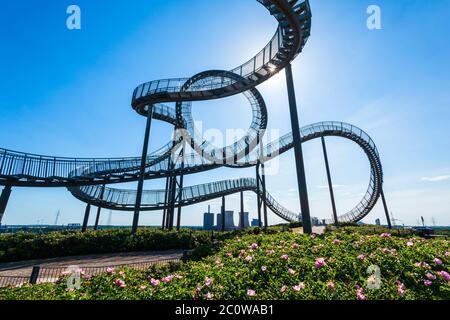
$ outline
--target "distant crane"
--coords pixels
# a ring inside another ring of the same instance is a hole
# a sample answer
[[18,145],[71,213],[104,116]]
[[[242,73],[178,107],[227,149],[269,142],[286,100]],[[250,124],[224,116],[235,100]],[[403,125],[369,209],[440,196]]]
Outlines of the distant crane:
[[432,217],[432,223],[435,228],[436,225],[436,221],[434,217]]
[[60,216],[60,210],[58,210],[56,216],[56,218],[54,224],[56,227],[58,225],[58,221]]
[[393,227],[397,226],[396,225],[396,221],[395,223],[396,219],[395,220],[394,215],[392,211],[391,210],[390,216],[391,214],[391,219],[393,223]]

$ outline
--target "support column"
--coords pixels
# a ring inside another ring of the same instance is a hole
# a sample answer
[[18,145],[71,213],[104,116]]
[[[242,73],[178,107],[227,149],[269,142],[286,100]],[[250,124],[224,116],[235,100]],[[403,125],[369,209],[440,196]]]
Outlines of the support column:
[[168,225],[169,230],[172,230],[174,225],[175,202],[176,193],[177,181],[177,177],[175,176],[173,176],[171,182],[171,188],[169,206],[169,217],[168,215],[169,221],[169,227]]
[[94,230],[97,231],[98,229],[99,221],[101,212],[101,208],[100,205],[97,209],[96,220],[95,219]]
[[153,113],[153,106],[147,106],[148,110],[146,127],[145,132],[143,149],[141,161],[140,172],[138,183],[136,198],[135,209],[133,219],[132,229],[132,233],[136,233],[138,227],[140,211],[142,198],[142,194],[144,182],[145,174],[145,169],[148,151],[148,147],[150,134],[151,125]]
[[305,172],[300,130],[299,124],[297,107],[292,72],[292,68],[290,64],[288,64],[285,69],[286,73],[286,78],[289,102],[291,123],[295,155],[297,176],[302,218],[303,227],[304,233],[308,234],[312,233],[311,219],[309,205]]
[[334,194],[331,176],[326,146],[325,139],[324,137],[321,137],[323,150],[324,157],[327,174],[328,183],[331,201],[333,213],[334,222],[336,226],[339,224],[338,219],[336,207],[335,202]]
[[225,207],[226,203],[225,200],[225,196],[223,196],[222,199],[221,214],[222,214],[221,218],[222,222],[222,226],[221,231],[224,232],[225,230]]
[[87,204],[84,217],[82,228],[82,232],[86,232],[87,231],[89,218],[91,206],[90,204]]
[[239,227],[242,229],[246,228],[245,227],[244,218],[244,193],[242,190],[240,193],[240,223]]
[[261,215],[261,200],[260,191],[261,193],[260,186],[259,169],[260,163],[258,159],[258,162],[256,166],[256,171],[257,197],[257,204],[258,220],[258,225],[261,229],[262,226]]
[[266,187],[265,170],[265,166],[263,162],[261,164],[262,176],[261,174],[262,180],[261,178],[262,183],[262,187],[263,195],[262,199],[263,205],[264,223],[264,227],[267,228],[268,228],[268,216],[267,212],[266,195]]
[[[98,206],[96,218],[94,228],[94,230],[98,230],[99,220],[100,220],[101,208],[102,207]],[[105,189],[105,185],[103,185],[102,188],[100,196],[100,201],[104,200],[103,199]]]
[[6,186],[5,186],[1,194],[0,199],[0,226],[2,225],[2,221],[4,214],[6,210],[7,205],[12,191],[12,186],[8,185]]
[[[178,193],[178,200],[177,219],[177,231],[179,231],[181,227],[181,214],[182,206],[183,186],[183,181],[184,177],[183,174],[180,174],[180,179]],[[181,153],[181,169],[184,169],[185,155],[185,149],[186,145],[184,141],[183,139],[183,141]]]
[[386,216],[387,221],[389,229],[392,229],[392,226],[390,217],[389,212],[388,210],[386,201],[383,189],[381,191],[381,195],[384,209]]
[[162,222],[162,230],[164,230],[166,226],[166,222],[167,206],[169,190],[169,183],[170,179],[169,176],[166,180],[165,195],[164,206]]
[[183,180],[183,175],[181,175],[180,178],[179,189],[178,196],[178,200],[177,225],[177,231],[179,231],[181,227],[181,218],[182,202],[182,198]]

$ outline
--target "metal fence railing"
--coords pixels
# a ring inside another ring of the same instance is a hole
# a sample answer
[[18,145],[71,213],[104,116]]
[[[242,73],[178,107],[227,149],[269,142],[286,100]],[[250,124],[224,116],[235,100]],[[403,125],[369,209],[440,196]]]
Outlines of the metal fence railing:
[[29,283],[30,279],[30,277],[18,276],[0,276],[0,288],[9,287],[15,287],[19,286],[23,284]]
[[[71,272],[69,266],[48,267],[40,266],[34,266],[30,276],[0,276],[0,288],[11,287],[17,287],[26,284],[31,284],[54,283],[66,276]],[[186,261],[187,255],[186,251],[181,258],[174,258],[155,260],[135,262],[136,263],[118,264],[114,264],[102,266],[92,266],[94,267],[86,266],[79,266],[82,277],[93,277],[101,274],[107,272],[108,268],[128,268],[136,270],[146,270],[152,266],[161,266],[173,262],[177,262]]]

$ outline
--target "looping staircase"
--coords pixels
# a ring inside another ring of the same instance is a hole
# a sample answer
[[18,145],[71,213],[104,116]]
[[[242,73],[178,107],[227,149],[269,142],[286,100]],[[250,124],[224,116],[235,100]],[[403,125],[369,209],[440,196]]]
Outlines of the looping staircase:
[[[308,0],[258,0],[280,24],[267,45],[255,56],[243,64],[229,71],[217,70],[204,71],[190,78],[156,80],[141,84],[133,92],[131,105],[138,114],[147,116],[148,107],[152,106],[153,118],[171,124],[178,130],[174,139],[156,151],[148,155],[145,164],[145,179],[157,179],[206,171],[225,166],[238,168],[255,166],[259,161],[267,162],[294,147],[292,135],[288,134],[264,146],[258,143],[267,126],[268,115],[264,99],[255,87],[282,70],[301,53],[310,35],[311,25],[311,10]],[[0,148],[0,185],[35,187],[67,187],[76,198],[87,203],[106,208],[128,211],[135,210],[136,191],[108,187],[104,185],[138,181],[141,157],[91,159],[54,157],[12,151]],[[217,99],[243,93],[249,101],[252,109],[253,119],[247,134],[233,145],[219,149],[198,135],[191,114],[191,102],[196,101]],[[383,180],[382,167],[377,149],[372,139],[362,130],[352,125],[340,122],[322,122],[301,128],[302,143],[325,136],[336,136],[351,140],[360,146],[367,156],[371,167],[368,189],[361,201],[351,210],[338,218],[341,222],[359,221],[371,211],[380,196]],[[177,201],[176,206],[186,206],[243,191],[259,192],[269,208],[277,215],[287,221],[299,221],[301,216],[283,207],[267,192],[258,191],[256,178],[241,178],[185,187],[175,192],[182,195]],[[164,210],[167,206],[166,190],[151,190],[143,192],[141,211]],[[175,155],[186,141],[196,153],[184,155],[182,163]],[[162,103],[176,103],[174,107]]]

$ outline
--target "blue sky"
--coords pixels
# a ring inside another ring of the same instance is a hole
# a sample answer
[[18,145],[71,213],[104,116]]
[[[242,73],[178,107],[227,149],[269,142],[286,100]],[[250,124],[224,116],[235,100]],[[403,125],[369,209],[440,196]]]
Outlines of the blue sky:
[[[276,28],[276,22],[257,1],[227,0],[157,0],[111,1],[63,0],[44,5],[38,0],[18,0],[3,2],[0,14],[0,36],[2,43],[0,54],[0,146],[10,149],[48,155],[88,157],[135,156],[140,154],[145,121],[130,108],[132,90],[142,82],[173,77],[188,77],[207,69],[231,69],[256,54],[268,41]],[[402,223],[413,224],[423,215],[427,224],[450,225],[450,144],[448,124],[450,117],[450,39],[450,2],[443,0],[424,1],[406,0],[342,0],[311,0],[313,15],[312,33],[303,53],[292,63],[301,125],[327,120],[347,121],[367,131],[379,148],[385,172],[385,190],[389,208]],[[61,210],[60,223],[81,222],[85,207],[64,189],[27,189],[15,188],[4,219],[5,224],[34,223],[39,219],[53,224],[57,211]],[[338,138],[329,138],[328,145],[338,209],[341,214],[356,204],[367,187],[369,166],[364,155],[356,145]],[[233,129],[247,128],[251,119],[250,107],[242,95],[220,100],[193,104],[194,119],[203,121],[203,128]],[[312,214],[327,219],[331,213],[320,140],[305,144],[304,148]],[[269,110],[269,127],[283,134],[290,131],[284,72],[259,86]],[[293,151],[280,157],[278,173],[267,177],[268,189],[278,201],[293,211],[299,211]],[[222,169],[187,177],[185,184],[190,185],[224,179],[254,176],[254,170]],[[213,211],[219,211],[220,201],[212,201],[183,209],[183,224],[192,225],[201,224],[202,214],[210,203]],[[171,129],[166,123],[154,122],[150,147],[153,151],[169,140]],[[69,31],[66,27],[66,9],[71,3],[81,6],[82,30]],[[366,8],[372,4],[380,5],[382,12],[382,30],[368,31]],[[160,224],[161,212],[142,214],[141,224]],[[130,213],[112,212],[113,224],[131,224]],[[380,203],[364,221],[373,223],[376,218],[384,218]],[[256,201],[253,194],[247,193],[246,206],[254,218]],[[229,197],[228,209],[239,210],[238,197]],[[145,183],[145,188],[161,188],[165,181],[153,181]],[[280,222],[279,218],[270,213],[270,223]],[[101,220],[106,223],[109,213],[105,211]]]

